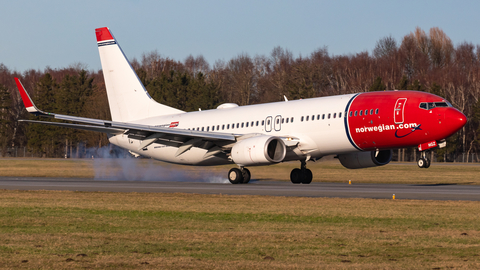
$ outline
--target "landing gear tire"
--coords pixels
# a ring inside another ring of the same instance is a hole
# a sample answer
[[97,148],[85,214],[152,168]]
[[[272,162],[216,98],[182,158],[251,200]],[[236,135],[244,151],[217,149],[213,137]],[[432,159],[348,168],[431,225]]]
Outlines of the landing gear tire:
[[244,169],[240,171],[242,172],[243,179],[242,183],[245,184],[249,183],[249,182],[251,178],[251,174],[249,170],[245,168],[242,168]]
[[229,171],[228,176],[228,180],[229,180],[231,184],[239,184],[243,183],[244,179],[243,175],[241,170],[237,168],[233,168]]
[[311,170],[307,169],[306,168],[303,174],[302,183],[303,184],[309,184],[311,183],[313,178],[313,174],[312,174]]
[[419,160],[417,161],[417,165],[421,168],[429,168],[431,164],[431,160],[428,157],[429,150],[428,150],[421,152],[421,156]]
[[290,179],[293,184],[298,184],[302,183],[302,173],[301,169],[296,168],[292,170],[290,175]]
[[429,168],[431,164],[431,163],[430,159],[421,157],[417,162],[417,165],[421,168]]
[[424,168],[426,164],[426,161],[422,156],[417,162],[418,167],[420,168]]
[[425,168],[429,168],[431,164],[430,159],[426,158],[426,163],[424,167]]
[[305,161],[301,161],[301,167],[300,169],[296,168],[292,170],[290,175],[290,179],[293,184],[301,184],[299,183],[305,184],[309,184],[312,182],[313,176],[312,171],[306,168],[306,163]]

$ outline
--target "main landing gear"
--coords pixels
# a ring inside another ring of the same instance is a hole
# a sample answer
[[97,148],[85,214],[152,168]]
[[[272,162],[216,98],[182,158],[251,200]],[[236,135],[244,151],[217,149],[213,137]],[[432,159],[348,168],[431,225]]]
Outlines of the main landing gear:
[[310,184],[313,178],[313,174],[312,174],[311,170],[307,169],[306,166],[306,161],[301,160],[301,167],[300,169],[296,168],[291,171],[290,178],[291,182],[295,184],[301,184],[299,183],[306,184]]
[[228,176],[228,180],[229,180],[231,184],[247,184],[250,180],[251,176],[250,172],[247,168],[241,167],[239,168],[233,168],[229,171]]
[[420,159],[417,162],[418,167],[423,168],[429,168],[431,163],[430,159],[427,156],[427,152],[429,151],[423,151],[422,150],[421,155]]

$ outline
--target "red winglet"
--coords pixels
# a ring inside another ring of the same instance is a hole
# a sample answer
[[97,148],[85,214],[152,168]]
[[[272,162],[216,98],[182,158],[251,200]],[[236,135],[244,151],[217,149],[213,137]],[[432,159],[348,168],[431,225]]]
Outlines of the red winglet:
[[16,84],[21,96],[22,100],[24,104],[27,109],[34,106],[29,96],[19,79],[15,77],[14,79],[15,79]]
[[113,40],[114,39],[108,28],[109,27],[102,27],[104,28],[99,28],[95,29],[97,41],[98,42],[109,40]]

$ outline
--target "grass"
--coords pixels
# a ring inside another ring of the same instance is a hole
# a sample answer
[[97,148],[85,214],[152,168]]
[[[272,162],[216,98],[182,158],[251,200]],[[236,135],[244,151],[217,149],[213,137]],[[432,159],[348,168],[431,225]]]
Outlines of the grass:
[[[122,193],[47,191],[18,191],[0,190],[0,269],[89,269],[93,268],[120,269],[259,269],[325,269],[329,268],[378,269],[444,269],[455,268],[480,269],[480,202],[314,198],[144,193]],[[224,177],[230,166],[206,167],[191,167],[172,165],[149,160],[69,160],[45,159],[0,159],[0,176],[85,177],[138,177],[171,178],[186,177],[201,178],[211,174]],[[335,161],[308,163],[315,176],[314,181],[372,183],[376,182],[430,184],[440,183],[479,184],[479,165],[446,165],[434,163],[429,170],[417,168],[415,164],[397,164],[359,170],[347,170]],[[298,165],[294,162],[265,167],[250,167],[253,177],[261,181],[288,180],[289,171]]]
[[[179,177],[183,177],[195,179],[204,178],[214,175],[217,177],[226,179],[227,171],[235,165],[208,167],[180,166],[151,160],[121,159],[70,159],[66,160],[60,159],[0,159],[0,176],[35,177],[54,177],[107,178],[111,177],[129,180],[142,180],[169,179],[174,180]],[[351,180],[356,183],[384,183],[407,184],[480,184],[480,164],[455,164],[433,163],[429,169],[420,169],[413,163],[402,164],[394,163],[379,167],[352,170],[344,168],[337,160],[314,162],[309,162],[307,166],[312,170],[314,177],[313,182],[347,182]],[[253,179],[262,181],[275,180],[289,181],[289,176],[292,169],[300,166],[298,162],[290,162],[269,166],[249,167]]]
[[57,191],[4,191],[0,192],[0,267],[9,269],[28,268],[60,269],[80,268],[135,269],[139,268],[166,269],[244,269],[249,268],[296,269],[331,268],[380,269],[417,269],[480,268],[480,225],[477,214],[480,210],[480,202],[349,199],[172,194],[134,193],[96,193]]

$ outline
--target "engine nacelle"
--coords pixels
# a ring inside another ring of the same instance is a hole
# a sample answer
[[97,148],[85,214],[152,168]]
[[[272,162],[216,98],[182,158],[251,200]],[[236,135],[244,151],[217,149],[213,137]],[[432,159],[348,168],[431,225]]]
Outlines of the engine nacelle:
[[284,143],[280,138],[272,136],[257,136],[245,139],[238,142],[233,146],[231,152],[231,156],[234,162],[239,165],[243,166],[260,165],[265,165],[282,162],[285,157],[286,153],[286,147]]
[[388,164],[392,160],[393,150],[382,150],[380,151],[359,152],[348,154],[342,154],[337,156],[343,166],[347,168],[352,169],[372,167],[380,166]]

